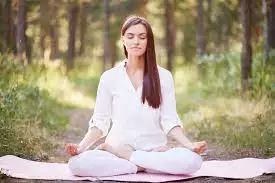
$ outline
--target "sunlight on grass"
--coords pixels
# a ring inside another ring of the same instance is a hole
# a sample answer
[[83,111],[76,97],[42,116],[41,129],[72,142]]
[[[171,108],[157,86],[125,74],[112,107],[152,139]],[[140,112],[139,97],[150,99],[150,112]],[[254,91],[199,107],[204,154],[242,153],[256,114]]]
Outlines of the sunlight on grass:
[[244,100],[239,97],[229,97],[215,96],[215,93],[206,97],[201,90],[202,84],[197,78],[196,71],[196,67],[192,66],[187,67],[177,70],[175,77],[175,81],[177,104],[177,108],[179,113],[183,119],[184,123],[189,122],[199,121],[217,116],[222,116],[224,115],[232,117],[241,117],[247,120],[251,120],[259,115],[263,115],[268,111],[272,110],[271,100],[263,96],[260,100],[255,99],[251,100]]
[[239,98],[218,98],[215,100],[210,100],[206,102],[202,105],[198,106],[197,110],[188,112],[189,113],[183,114],[183,121],[189,123],[196,122],[220,116],[227,116],[231,118],[241,118],[246,119],[243,121],[237,121],[241,123],[244,122],[251,121],[260,115],[264,115],[268,112],[272,110],[272,105],[271,105],[269,100],[265,98],[262,99],[258,101],[256,100],[250,101],[246,101]]
[[90,96],[86,95],[82,92],[80,88],[79,88],[74,84],[63,74],[59,71],[55,69],[52,69],[47,71],[47,72],[44,76],[40,77],[37,83],[37,85],[41,88],[48,90],[52,96],[54,98],[58,101],[64,104],[71,106],[87,108],[90,108],[94,106],[95,100]]
[[275,126],[274,122],[275,118],[275,107],[273,99],[263,96],[252,99],[243,99],[240,94],[236,96],[234,89],[230,90],[224,90],[220,91],[218,86],[216,90],[212,90],[213,85],[215,88],[220,78],[212,78],[209,80],[206,79],[201,82],[196,74],[196,67],[192,66],[186,66],[188,67],[178,69],[174,74],[176,91],[177,109],[179,115],[185,128],[192,138],[204,139],[208,141],[215,141],[216,143],[220,143],[230,148],[242,148],[247,147],[256,149],[267,155],[273,155],[275,146],[274,140],[275,134]]

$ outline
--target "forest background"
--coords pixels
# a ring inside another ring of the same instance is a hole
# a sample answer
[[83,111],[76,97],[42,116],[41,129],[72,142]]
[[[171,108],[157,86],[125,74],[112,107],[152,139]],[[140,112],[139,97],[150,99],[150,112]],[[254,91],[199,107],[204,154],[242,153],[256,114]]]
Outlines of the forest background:
[[[187,132],[192,139],[207,141],[224,147],[233,153],[242,150],[257,152],[255,156],[264,157],[275,156],[275,4],[275,0],[110,0],[1,0],[0,7],[0,156],[11,154],[31,159],[49,159],[52,151],[63,144],[57,140],[63,132],[70,128],[71,116],[80,111],[85,111],[86,115],[91,116],[95,101],[98,82],[102,72],[112,67],[124,58],[120,36],[120,28],[126,17],[132,14],[146,17],[152,26],[155,38],[157,60],[159,64],[173,73],[175,82],[177,106],[178,113]],[[64,143],[72,140],[67,136],[62,136]],[[73,120],[76,125],[84,119],[77,118]]]

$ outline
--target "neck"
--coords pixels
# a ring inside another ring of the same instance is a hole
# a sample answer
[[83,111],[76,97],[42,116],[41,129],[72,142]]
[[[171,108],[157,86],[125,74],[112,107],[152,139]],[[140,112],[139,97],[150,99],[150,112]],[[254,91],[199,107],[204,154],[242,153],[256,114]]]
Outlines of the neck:
[[135,71],[140,70],[144,70],[145,64],[145,62],[144,57],[134,57],[128,56],[127,62],[127,66],[128,70],[135,72]]

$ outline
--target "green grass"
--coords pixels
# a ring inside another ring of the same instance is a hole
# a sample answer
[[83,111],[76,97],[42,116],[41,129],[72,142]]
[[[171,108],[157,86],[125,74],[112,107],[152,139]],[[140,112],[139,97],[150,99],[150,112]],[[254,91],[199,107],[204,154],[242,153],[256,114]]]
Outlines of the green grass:
[[54,147],[51,141],[51,136],[63,130],[68,122],[67,116],[65,116],[65,111],[67,107],[56,100],[52,97],[50,91],[39,87],[37,84],[38,78],[47,72],[42,66],[35,66],[27,68],[15,63],[13,57],[6,55],[2,55],[0,58],[0,65],[1,71],[0,76],[1,80],[0,85],[0,140],[0,156],[11,154],[34,159],[47,157],[47,153]]
[[[275,145],[274,141],[275,137],[275,100],[273,97],[275,93],[272,87],[275,83],[275,77],[272,77],[274,67],[270,66],[267,70],[255,69],[254,74],[254,89],[248,97],[243,97],[240,91],[240,69],[237,63],[239,62],[238,57],[231,56],[225,57],[221,61],[206,62],[204,66],[205,72],[201,79],[197,74],[197,68],[194,66],[189,66],[178,69],[175,74],[177,107],[178,111],[183,123],[189,132],[194,138],[207,140],[222,144],[231,149],[248,148],[254,149],[265,155],[275,155]],[[256,59],[254,65],[258,65]]]
[[[204,72],[203,77],[197,75],[197,68],[193,65],[177,67],[174,78],[175,80],[177,107],[178,113],[184,125],[192,136],[197,139],[203,139],[223,144],[230,148],[250,148],[259,150],[264,155],[274,154],[275,108],[274,98],[275,94],[274,67],[272,66],[259,69],[259,59],[254,62],[255,68],[253,74],[254,88],[251,96],[245,98],[241,97],[239,57],[231,53],[220,57],[207,57],[203,67]],[[0,106],[0,155],[13,154],[30,158],[46,158],[48,151],[54,148],[50,137],[57,133],[62,133],[68,122],[67,112],[69,108],[94,108],[96,93],[101,71],[100,62],[92,62],[88,60],[77,60],[77,68],[66,74],[62,61],[24,67],[14,63],[14,59],[9,56],[1,55],[0,60]]]

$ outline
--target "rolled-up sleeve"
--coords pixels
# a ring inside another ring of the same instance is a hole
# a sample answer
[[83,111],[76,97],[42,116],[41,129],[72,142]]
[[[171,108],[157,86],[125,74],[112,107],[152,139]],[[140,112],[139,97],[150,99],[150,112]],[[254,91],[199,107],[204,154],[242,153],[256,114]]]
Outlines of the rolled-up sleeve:
[[171,129],[177,126],[181,126],[182,128],[182,124],[179,117],[177,113],[176,106],[175,93],[174,82],[172,74],[169,71],[165,79],[165,83],[162,91],[162,95],[161,114],[161,124],[163,129],[166,134],[168,134]]
[[89,122],[89,131],[92,127],[96,127],[102,131],[103,133],[102,137],[106,136],[108,133],[111,123],[112,103],[112,97],[110,89],[111,88],[107,74],[103,73],[100,79],[97,91],[96,101],[93,114]]

